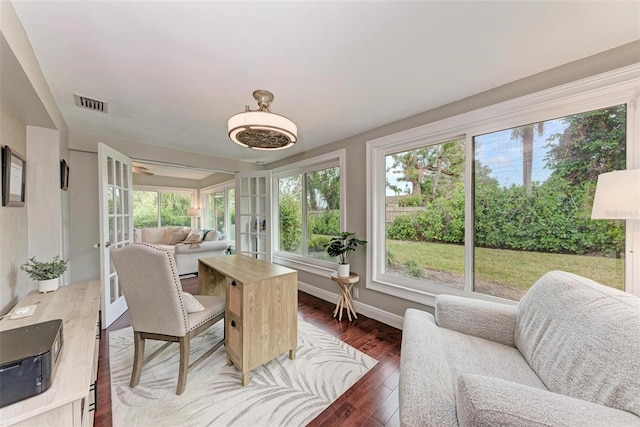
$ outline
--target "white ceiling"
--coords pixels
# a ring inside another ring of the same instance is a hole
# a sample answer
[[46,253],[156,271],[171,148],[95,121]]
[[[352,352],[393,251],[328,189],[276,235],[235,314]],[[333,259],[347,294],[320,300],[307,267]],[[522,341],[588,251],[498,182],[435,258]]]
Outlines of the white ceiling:
[[[273,161],[363,132],[548,69],[640,39],[640,1],[533,1],[466,2],[334,1],[276,2],[196,1],[13,1],[14,5],[70,131],[105,136],[251,162]],[[271,111],[291,118],[299,128],[299,143],[292,149],[267,153],[241,148],[227,139],[227,119],[247,106],[257,107],[251,93],[256,89],[268,89],[276,95]],[[74,93],[108,102],[108,114],[79,109],[74,102]]]

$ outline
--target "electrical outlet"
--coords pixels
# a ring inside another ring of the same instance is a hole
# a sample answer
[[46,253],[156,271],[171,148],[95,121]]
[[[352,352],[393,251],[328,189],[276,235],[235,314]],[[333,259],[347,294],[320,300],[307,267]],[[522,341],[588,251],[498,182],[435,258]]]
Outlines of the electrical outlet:
[[357,288],[353,288],[353,296],[355,299],[359,299],[359,289]]

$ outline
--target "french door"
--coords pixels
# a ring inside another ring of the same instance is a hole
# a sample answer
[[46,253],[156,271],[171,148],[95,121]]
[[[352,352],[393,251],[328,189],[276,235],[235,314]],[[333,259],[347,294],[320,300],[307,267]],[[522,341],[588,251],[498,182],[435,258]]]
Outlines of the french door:
[[128,245],[132,242],[133,236],[132,199],[132,182],[131,159],[108,146],[102,143],[98,143],[99,173],[99,197],[101,274],[102,296],[101,302],[102,314],[102,327],[106,328],[118,318],[128,309],[113,265],[110,259],[110,250]]
[[258,171],[260,172],[240,173],[236,174],[236,189],[235,193],[236,199],[235,207],[236,211],[236,253],[242,254],[269,262],[272,262],[271,225],[270,193],[271,177],[270,171]]

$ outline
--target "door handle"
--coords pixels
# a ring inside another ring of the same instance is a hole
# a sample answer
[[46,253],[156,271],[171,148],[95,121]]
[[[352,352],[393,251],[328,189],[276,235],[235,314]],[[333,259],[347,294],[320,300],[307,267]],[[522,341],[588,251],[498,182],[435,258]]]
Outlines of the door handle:
[[[93,247],[95,248],[99,248],[100,247],[100,243],[94,243]],[[105,247],[107,248],[111,246],[111,243],[107,241],[106,243],[105,241]]]

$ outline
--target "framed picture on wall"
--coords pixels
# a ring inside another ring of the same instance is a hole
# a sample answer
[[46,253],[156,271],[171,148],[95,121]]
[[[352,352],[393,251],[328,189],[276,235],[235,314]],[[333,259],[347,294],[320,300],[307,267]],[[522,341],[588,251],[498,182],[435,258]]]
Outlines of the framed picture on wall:
[[61,159],[60,173],[61,189],[65,191],[68,189],[69,181],[69,172],[70,170],[68,165],[65,159]]
[[2,205],[20,207],[24,206],[25,202],[26,176],[26,161],[22,156],[15,152],[8,146],[2,147]]

